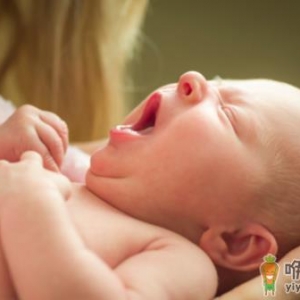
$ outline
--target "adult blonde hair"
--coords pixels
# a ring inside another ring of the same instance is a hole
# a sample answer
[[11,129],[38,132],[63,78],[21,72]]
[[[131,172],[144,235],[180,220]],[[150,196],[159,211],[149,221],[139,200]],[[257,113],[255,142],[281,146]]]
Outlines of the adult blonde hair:
[[124,113],[124,90],[127,67],[127,63],[133,55],[134,49],[148,0],[8,0],[0,0],[0,94],[18,105],[28,103],[57,113],[68,123],[70,130],[70,140],[81,141],[101,138],[106,135],[108,129],[121,119]]

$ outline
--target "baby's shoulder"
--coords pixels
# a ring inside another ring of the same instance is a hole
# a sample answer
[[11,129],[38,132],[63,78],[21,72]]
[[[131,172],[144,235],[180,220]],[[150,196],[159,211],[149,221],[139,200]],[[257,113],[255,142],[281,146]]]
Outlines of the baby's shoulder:
[[154,251],[163,257],[167,253],[171,253],[173,257],[181,258],[185,260],[185,265],[190,263],[190,267],[201,262],[201,266],[213,267],[208,257],[199,247],[180,235],[164,228],[136,219],[122,212],[115,209],[100,199],[94,196],[82,189],[78,194],[79,196],[70,201],[68,206],[72,219],[75,224],[78,231],[85,241],[88,247],[93,250],[112,265],[116,265],[126,259],[139,254]]
[[134,240],[138,243],[140,248],[139,253],[152,251],[156,251],[157,254],[163,257],[167,254],[168,257],[173,256],[175,260],[180,259],[182,260],[184,266],[187,267],[189,271],[193,270],[197,273],[201,268],[201,274],[204,269],[206,274],[210,274],[212,277],[216,277],[215,267],[208,255],[196,244],[176,233],[161,227],[133,219],[129,222],[132,223],[129,228],[135,228],[131,242],[134,244]]
[[214,264],[203,250],[195,244],[181,236],[167,230],[144,223],[140,228],[139,234],[132,243],[138,242],[139,248],[136,247],[116,268],[116,272],[123,277],[130,274],[131,286],[135,287],[138,282],[138,290],[141,282],[150,282],[155,283],[164,291],[164,295],[168,295],[167,299],[212,299],[217,289],[217,273]]

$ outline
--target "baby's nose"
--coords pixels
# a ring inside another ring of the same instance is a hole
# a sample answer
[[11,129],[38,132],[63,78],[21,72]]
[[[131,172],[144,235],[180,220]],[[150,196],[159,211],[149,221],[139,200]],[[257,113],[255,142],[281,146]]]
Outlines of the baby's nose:
[[203,75],[197,72],[193,71],[189,71],[180,76],[178,83],[177,90],[179,97],[184,101],[188,103],[197,103],[203,99],[207,91],[207,87],[208,85],[207,81]]

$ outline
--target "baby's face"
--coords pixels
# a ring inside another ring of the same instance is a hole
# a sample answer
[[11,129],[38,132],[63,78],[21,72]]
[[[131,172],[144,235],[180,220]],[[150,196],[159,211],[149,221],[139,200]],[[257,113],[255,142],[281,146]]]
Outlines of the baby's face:
[[[297,89],[285,84],[266,80],[248,80],[215,82],[206,80],[200,73],[188,72],[181,76],[178,82],[160,88],[148,97],[127,119],[124,126],[118,126],[111,131],[108,145],[102,150],[96,151],[92,157],[90,170],[87,176],[87,185],[89,189],[118,208],[138,218],[174,229],[188,221],[196,225],[200,218],[203,226],[221,220],[231,222],[238,212],[251,198],[253,188],[266,177],[266,158],[268,154],[264,142],[274,135],[278,134],[284,137],[288,130],[288,124],[300,119],[300,94]],[[230,206],[228,210],[223,209]]]

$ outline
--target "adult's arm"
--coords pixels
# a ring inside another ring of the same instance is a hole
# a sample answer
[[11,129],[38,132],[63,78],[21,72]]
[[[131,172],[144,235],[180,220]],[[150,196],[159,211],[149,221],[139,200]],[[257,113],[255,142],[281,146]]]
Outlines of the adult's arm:
[[259,299],[270,300],[299,300],[299,293],[295,293],[291,292],[286,294],[284,284],[289,283],[291,279],[290,277],[283,274],[285,263],[290,263],[296,259],[300,259],[300,246],[287,253],[279,262],[280,270],[277,280],[275,296],[269,295],[264,297],[264,292],[262,284],[262,280],[260,276],[257,277],[241,285],[221,296],[216,300],[255,300]]

